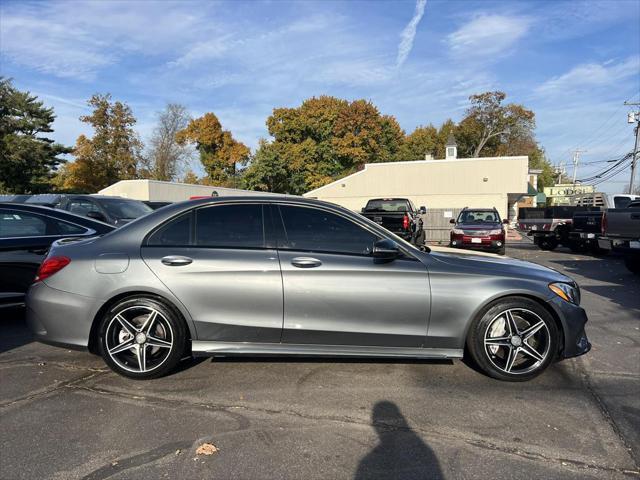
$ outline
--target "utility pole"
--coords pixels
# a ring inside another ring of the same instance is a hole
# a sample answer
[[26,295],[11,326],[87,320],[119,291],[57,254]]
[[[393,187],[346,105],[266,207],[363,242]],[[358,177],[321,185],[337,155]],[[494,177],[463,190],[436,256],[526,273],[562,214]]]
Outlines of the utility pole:
[[573,162],[573,168],[574,166],[573,175],[573,183],[574,187],[575,187],[577,175],[577,168],[579,160],[580,154],[585,152],[586,154],[587,150],[583,150],[577,149],[574,151]]
[[[640,130],[640,110],[635,112],[629,112],[628,119],[628,123],[635,123],[635,140],[634,149],[632,154],[631,173],[628,193],[633,195],[635,184],[634,186],[635,178],[635,171],[637,166],[638,158],[638,149]],[[624,102],[624,105],[635,106],[640,106],[640,103],[636,103]]]

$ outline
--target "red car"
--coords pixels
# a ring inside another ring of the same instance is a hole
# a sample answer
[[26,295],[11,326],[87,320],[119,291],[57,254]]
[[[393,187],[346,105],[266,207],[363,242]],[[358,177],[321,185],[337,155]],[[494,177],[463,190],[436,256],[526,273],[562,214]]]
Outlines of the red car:
[[450,233],[450,247],[487,251],[503,255],[505,254],[505,239],[506,235],[503,225],[509,222],[507,220],[501,221],[498,211],[495,208],[491,209],[474,209],[466,207],[460,212],[457,220],[451,219],[449,223],[456,224]]

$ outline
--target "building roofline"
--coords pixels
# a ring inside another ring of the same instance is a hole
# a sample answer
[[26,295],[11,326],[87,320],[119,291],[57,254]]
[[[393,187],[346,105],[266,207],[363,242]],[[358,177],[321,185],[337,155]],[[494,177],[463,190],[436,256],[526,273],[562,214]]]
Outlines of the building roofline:
[[482,157],[470,158],[438,159],[391,162],[367,163],[365,164],[362,170],[338,179],[325,185],[309,191],[303,194],[305,197],[332,185],[339,183],[363,173],[369,168],[372,167],[387,165],[406,165],[446,163],[474,161],[472,162],[492,160],[504,160],[527,159],[528,162],[528,156],[524,155],[519,156]]

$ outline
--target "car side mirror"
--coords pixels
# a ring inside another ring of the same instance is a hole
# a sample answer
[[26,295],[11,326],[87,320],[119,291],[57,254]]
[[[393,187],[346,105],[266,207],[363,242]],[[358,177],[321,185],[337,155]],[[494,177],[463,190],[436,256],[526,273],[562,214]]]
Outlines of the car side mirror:
[[503,218],[502,223],[506,225],[509,224],[509,220],[508,219],[504,219]]
[[106,219],[104,215],[100,212],[93,210],[95,211],[91,211],[87,212],[86,216],[93,219],[101,221],[106,221]]
[[427,211],[426,212],[426,208],[425,206],[421,206],[419,209],[419,213],[425,215]]
[[456,223],[455,219],[451,218],[449,221],[450,224],[454,224]]
[[393,241],[389,239],[382,239],[375,242],[373,248],[373,252],[372,252],[374,259],[389,261],[392,261],[400,255],[400,251],[398,245]]

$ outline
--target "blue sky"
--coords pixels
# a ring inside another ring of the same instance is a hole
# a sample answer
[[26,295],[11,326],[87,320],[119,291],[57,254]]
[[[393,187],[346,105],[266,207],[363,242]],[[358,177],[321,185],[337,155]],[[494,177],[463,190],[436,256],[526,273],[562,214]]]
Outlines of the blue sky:
[[[77,118],[87,111],[85,100],[97,92],[108,92],[133,107],[143,141],[151,133],[157,112],[168,102],[183,103],[195,117],[212,110],[235,136],[253,148],[261,137],[268,137],[264,122],[274,107],[295,106],[310,96],[328,94],[351,99],[371,99],[383,113],[395,115],[407,133],[419,125],[461,119],[470,94],[497,88],[507,92],[511,101],[525,104],[537,113],[537,136],[553,163],[570,160],[570,151],[578,147],[586,150],[578,178],[603,168],[594,162],[620,156],[633,148],[632,126],[627,124],[624,100],[640,101],[640,1],[432,1],[351,1],[179,2],[127,1],[15,2],[3,0],[0,4],[0,72],[13,78],[17,87],[30,90],[56,109],[55,139],[70,146],[86,128]],[[621,191],[628,180],[626,173],[603,185],[608,192]]]

